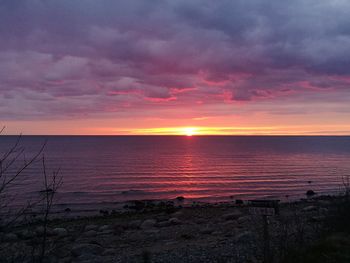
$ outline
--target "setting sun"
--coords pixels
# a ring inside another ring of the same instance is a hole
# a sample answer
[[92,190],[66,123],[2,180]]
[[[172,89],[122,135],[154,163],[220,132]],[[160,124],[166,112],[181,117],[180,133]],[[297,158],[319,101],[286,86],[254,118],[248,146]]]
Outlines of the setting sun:
[[183,134],[187,136],[192,136],[197,134],[198,132],[198,128],[190,127],[186,127],[185,129],[184,127]]

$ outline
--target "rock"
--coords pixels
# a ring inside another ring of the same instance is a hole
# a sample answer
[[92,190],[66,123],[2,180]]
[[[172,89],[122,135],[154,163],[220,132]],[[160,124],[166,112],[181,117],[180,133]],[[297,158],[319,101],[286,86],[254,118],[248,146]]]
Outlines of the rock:
[[111,228],[111,226],[109,225],[104,225],[100,227],[99,228],[98,230],[100,231],[104,231],[112,229]]
[[114,224],[112,228],[112,232],[116,235],[119,235],[123,233],[125,228],[123,225],[119,224]]
[[108,210],[104,210],[102,209],[98,211],[100,212],[99,213],[104,216],[108,216],[109,215],[109,211]]
[[310,221],[313,222],[321,222],[325,220],[327,218],[324,216],[313,216],[315,217],[311,217]]
[[317,206],[307,206],[303,208],[302,211],[307,212],[315,211],[319,209],[318,208]]
[[58,263],[71,263],[72,261],[71,257],[67,256],[69,257],[65,257],[58,260]]
[[208,220],[201,218],[197,219],[196,219],[195,223],[196,221],[196,224],[204,224],[208,222]]
[[83,255],[96,255],[101,254],[104,250],[102,247],[96,244],[77,244],[79,245],[75,245],[72,249],[71,252],[74,257],[80,257]]
[[146,234],[158,234],[160,231],[161,230],[155,229],[148,229],[144,231]]
[[111,235],[116,234],[113,230],[109,229],[107,230],[106,230],[98,232],[98,235],[103,236],[107,236]]
[[25,230],[21,232],[20,236],[24,239],[30,239],[34,237],[34,233],[31,231]]
[[168,220],[170,224],[174,225],[178,225],[182,223],[178,218],[171,218]]
[[171,225],[172,224],[168,221],[162,221],[164,222],[160,222],[156,225],[159,227],[167,227]]
[[13,233],[9,233],[5,235],[3,239],[5,240],[3,241],[12,242],[17,241],[18,238],[16,234]]
[[244,204],[243,200],[239,199],[238,199],[236,200],[235,201],[236,205],[243,205]]
[[[35,231],[35,232],[37,236],[43,236],[45,232],[45,228],[42,226],[40,226],[36,228]],[[51,236],[54,235],[53,230],[51,228],[47,227],[46,228],[46,234],[47,236]]]
[[307,196],[310,197],[315,195],[316,193],[312,190],[308,190],[306,193]]
[[85,227],[85,231],[96,230],[98,229],[98,226],[96,225],[88,225],[86,226]]
[[157,223],[156,220],[152,219],[147,219],[149,220],[145,220],[141,225],[142,230],[143,229],[147,229],[155,227],[156,223]]
[[223,222],[223,224],[221,225],[227,226],[234,227],[238,225],[237,221],[235,220],[230,220]]
[[252,240],[254,236],[252,232],[248,231],[244,231],[244,232],[238,234],[235,238],[237,242],[248,242]]
[[182,239],[189,240],[194,238],[194,236],[190,234],[181,234],[181,236],[180,236]]
[[182,210],[178,210],[180,211],[176,211],[174,214],[173,212],[171,216],[174,217],[179,217],[183,216],[183,211]]
[[45,235],[44,234],[45,230],[43,226],[39,226],[35,228],[35,233],[39,236]]
[[235,220],[239,218],[241,215],[242,217],[242,213],[238,211],[233,212],[228,214],[223,215],[224,220]]
[[237,221],[239,224],[244,224],[250,221],[250,216],[242,216],[238,218]]
[[214,232],[214,229],[210,227],[207,227],[201,230],[200,231],[201,234],[210,234]]
[[102,255],[104,256],[111,255],[115,255],[116,253],[115,249],[110,248],[105,250],[104,251]]
[[84,236],[89,237],[95,237],[97,235],[97,231],[94,230],[90,230],[86,232],[85,231]]
[[329,210],[326,208],[320,208],[319,211],[321,214],[328,214]]
[[177,199],[176,200],[181,202],[185,200],[185,197],[181,196],[179,196],[175,198]]
[[156,217],[157,222],[169,221],[167,220],[169,220],[169,216],[167,215],[160,215]]
[[54,228],[52,231],[54,235],[56,235],[60,237],[64,237],[68,235],[68,231],[64,228]]
[[131,220],[128,224],[128,227],[132,229],[136,229],[139,228],[142,222],[141,220],[133,220],[132,222]]

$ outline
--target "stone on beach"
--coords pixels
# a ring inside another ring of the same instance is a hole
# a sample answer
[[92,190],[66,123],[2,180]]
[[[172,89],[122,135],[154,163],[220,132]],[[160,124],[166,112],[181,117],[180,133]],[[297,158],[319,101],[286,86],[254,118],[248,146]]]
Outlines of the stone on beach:
[[203,229],[199,231],[201,232],[199,233],[204,234],[210,234],[214,232],[214,229],[211,227],[208,226]]
[[170,224],[174,225],[178,225],[182,223],[178,218],[171,218],[168,220]]
[[128,223],[128,227],[132,229],[135,229],[139,228],[142,222],[141,220],[133,220]]
[[146,220],[141,224],[141,228],[143,229],[147,229],[155,227],[155,226],[157,222],[156,220],[152,219],[148,219]]
[[103,231],[110,230],[111,228],[111,226],[109,225],[103,225],[99,227],[98,230],[102,232]]
[[90,230],[86,232],[85,231],[84,236],[89,237],[95,237],[97,235],[97,231],[94,230]]
[[4,241],[11,242],[17,241],[18,237],[16,234],[12,233],[9,233],[7,234],[3,237]]
[[85,231],[96,230],[98,229],[98,226],[96,225],[88,225],[86,226],[85,227]]
[[237,210],[238,211],[235,211],[231,213],[223,215],[224,220],[235,220],[242,216],[242,213],[241,212]]
[[44,235],[45,229],[43,226],[38,226],[37,228],[36,226],[35,233],[39,236],[40,236]]
[[68,231],[64,228],[56,228],[52,230],[53,234],[54,234],[60,237],[64,237],[68,235]]
[[306,193],[306,195],[310,197],[315,195],[316,193],[312,190],[308,190]]
[[249,217],[251,216],[242,216],[238,218],[237,221],[239,224],[244,224],[249,222],[251,218]]
[[76,257],[79,257],[83,255],[96,255],[100,254],[104,251],[103,247],[100,246],[96,244],[78,244],[73,247],[71,251],[72,255]]
[[307,206],[303,208],[302,211],[307,212],[315,211],[319,209],[318,208],[317,206]]
[[247,242],[252,241],[252,240],[254,237],[253,233],[250,231],[245,231],[243,232],[238,234],[235,238],[237,242]]

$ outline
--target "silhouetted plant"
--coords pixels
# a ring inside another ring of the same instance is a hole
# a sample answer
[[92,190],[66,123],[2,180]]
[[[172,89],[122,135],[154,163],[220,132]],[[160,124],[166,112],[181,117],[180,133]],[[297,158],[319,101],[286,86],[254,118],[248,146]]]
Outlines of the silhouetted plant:
[[[13,228],[20,226],[27,226],[25,231],[31,231],[33,221],[33,217],[37,213],[32,213],[34,208],[38,210],[37,217],[41,222],[43,229],[40,243],[33,239],[27,243],[31,247],[30,252],[19,244],[12,245],[11,247],[5,246],[0,246],[0,253],[5,254],[0,256],[6,262],[20,262],[25,258],[31,258],[33,262],[43,262],[46,256],[51,252],[54,244],[51,244],[49,252],[48,250],[47,227],[55,195],[62,182],[62,177],[59,177],[59,170],[53,172],[52,176],[48,176],[45,159],[43,152],[47,142],[44,142],[38,151],[31,157],[27,159],[25,153],[25,149],[21,144],[22,136],[19,135],[13,145],[3,152],[3,154],[0,158],[0,235],[2,230],[10,233]],[[35,201],[31,200],[20,206],[14,204],[17,198],[12,187],[23,180],[25,172],[35,164],[41,162],[43,177],[43,189],[40,196]],[[2,127],[0,134],[5,130]]]

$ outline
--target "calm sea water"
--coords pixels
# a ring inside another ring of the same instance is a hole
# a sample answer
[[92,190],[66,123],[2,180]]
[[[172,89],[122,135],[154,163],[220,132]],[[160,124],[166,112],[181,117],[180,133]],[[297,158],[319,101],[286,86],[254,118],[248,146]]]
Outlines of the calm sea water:
[[[115,136],[111,137],[95,136],[24,136],[20,144],[25,148],[26,158],[38,151],[43,142],[48,139],[45,154],[49,171],[60,168],[60,174],[63,178],[63,184],[59,191],[58,199],[60,203],[89,203],[110,202],[141,199],[167,199],[183,196],[190,199],[203,200],[224,200],[230,196],[234,198],[287,197],[292,198],[299,195],[304,195],[307,190],[312,189],[317,192],[331,192],[340,190],[342,186],[342,177],[350,174],[350,137],[301,137],[225,136],[192,137],[178,136]],[[26,200],[42,189],[42,176],[41,165],[37,163],[25,172],[13,188],[19,199]],[[16,137],[8,136],[0,136],[0,152],[3,152],[15,142]]]

